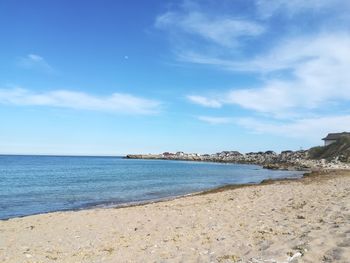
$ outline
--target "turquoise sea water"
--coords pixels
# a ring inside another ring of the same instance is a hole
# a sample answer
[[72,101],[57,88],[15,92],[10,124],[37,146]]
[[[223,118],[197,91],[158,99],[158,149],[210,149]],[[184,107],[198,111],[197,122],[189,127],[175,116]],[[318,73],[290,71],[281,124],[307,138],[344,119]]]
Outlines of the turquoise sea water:
[[254,165],[248,165],[192,162],[153,160],[133,160],[116,157],[73,157],[51,156],[0,156],[0,220],[9,218],[53,211],[89,208],[97,206],[115,206],[123,204],[153,200],[182,195],[230,184],[258,183],[265,179],[272,179],[301,176],[302,172],[266,170]]

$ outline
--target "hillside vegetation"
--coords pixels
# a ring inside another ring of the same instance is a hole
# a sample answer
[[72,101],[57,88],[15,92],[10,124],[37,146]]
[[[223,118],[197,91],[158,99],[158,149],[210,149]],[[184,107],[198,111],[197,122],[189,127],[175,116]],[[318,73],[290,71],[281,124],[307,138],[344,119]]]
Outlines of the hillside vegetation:
[[309,151],[309,157],[312,159],[324,159],[331,160],[336,158],[340,161],[345,162],[350,162],[350,136],[343,136],[338,140],[334,143],[330,144],[331,145],[321,147],[321,146],[311,148]]

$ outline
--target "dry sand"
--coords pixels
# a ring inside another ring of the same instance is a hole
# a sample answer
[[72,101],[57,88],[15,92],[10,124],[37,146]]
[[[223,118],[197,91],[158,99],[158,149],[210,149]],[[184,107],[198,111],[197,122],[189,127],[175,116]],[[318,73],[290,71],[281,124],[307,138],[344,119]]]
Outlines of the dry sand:
[[309,176],[297,181],[283,181],[220,191],[168,201],[132,207],[88,210],[73,212],[59,212],[0,221],[0,262],[183,262],[350,262],[350,172],[338,171]]

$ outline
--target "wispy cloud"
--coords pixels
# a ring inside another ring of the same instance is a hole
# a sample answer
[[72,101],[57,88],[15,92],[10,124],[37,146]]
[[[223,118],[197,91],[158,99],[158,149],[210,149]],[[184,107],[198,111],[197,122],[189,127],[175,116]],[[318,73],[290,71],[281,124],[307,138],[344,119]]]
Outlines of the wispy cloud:
[[314,13],[326,10],[329,11],[330,8],[339,7],[350,4],[348,1],[340,0],[331,0],[333,1],[325,0],[307,0],[309,1],[301,0],[276,0],[272,1],[268,0],[256,0],[257,9],[258,13],[264,18],[268,18],[271,16],[282,13],[283,15],[292,16],[302,13],[310,11]]
[[287,122],[265,121],[253,118],[242,118],[235,120],[238,124],[253,132],[265,134],[265,133],[284,137],[295,138],[313,139],[317,137],[317,141],[329,132],[350,131],[350,115],[331,115],[333,116],[328,116],[309,118],[303,118],[292,121]]
[[239,118],[220,117],[210,116],[198,116],[197,119],[211,125],[236,124],[246,129],[251,133],[276,135],[282,137],[290,138],[315,139],[315,137],[318,142],[321,137],[330,132],[349,131],[350,129],[350,115],[332,115],[328,116],[318,116],[307,118],[301,118],[294,120],[284,121],[286,120],[273,120],[249,117]]
[[233,119],[231,118],[225,117],[221,117],[203,116],[197,116],[198,120],[205,122],[212,125],[224,124],[228,124],[233,122]]
[[188,95],[187,98],[192,103],[207,107],[214,108],[219,108],[222,106],[222,102],[213,98],[208,98],[203,96],[193,95]]
[[35,54],[29,54],[25,56],[18,59],[17,63],[18,65],[19,66],[26,69],[37,70],[43,71],[49,73],[55,73],[56,71],[42,56]]
[[161,104],[159,101],[147,99],[123,93],[114,93],[108,96],[98,96],[86,93],[66,90],[58,90],[42,92],[35,92],[20,88],[16,88],[12,89],[0,89],[0,104],[8,104],[22,106],[40,106],[57,107],[84,110],[100,111],[104,112],[134,114],[153,114],[159,112]]
[[[228,118],[224,117],[201,116],[196,118],[210,124],[231,124],[243,127],[250,131],[288,137],[318,139],[328,132],[350,130],[350,117],[348,108],[350,103],[350,39],[349,22],[350,2],[346,0],[309,0],[262,0],[225,2],[222,6],[230,6],[231,13],[227,16],[225,10],[221,16],[217,16],[216,8],[197,9],[202,2],[193,0],[197,4],[187,5],[182,9],[160,15],[155,23],[158,27],[177,34],[177,38],[172,39],[171,46],[175,59],[183,63],[206,65],[212,69],[225,71],[240,80],[230,89],[217,91],[216,93],[203,89],[196,93],[189,91],[188,100],[203,107],[217,108],[217,114],[222,114],[221,108],[227,105],[239,106],[249,118],[243,117]],[[252,75],[254,80],[242,87],[242,79],[246,79]]]
[[265,30],[264,26],[257,23],[256,22],[234,17],[218,15],[209,15],[200,11],[188,10],[184,10],[177,12],[168,12],[158,16],[155,23],[156,27],[167,30],[171,33],[175,32],[192,34],[210,42],[223,46],[229,47],[236,46],[240,37],[256,36],[262,34]]
[[[260,87],[239,89],[228,91],[219,98],[201,97],[201,101],[210,101],[214,99],[219,105],[224,104],[235,104],[259,112],[270,113],[274,115],[308,109],[316,109],[324,107],[329,103],[342,103],[350,100],[350,75],[347,73],[350,72],[350,35],[342,33],[337,34],[323,34],[316,36],[297,39],[292,39],[288,41],[283,41],[268,53],[252,60],[242,61],[237,70],[245,68],[258,73],[264,73],[275,72],[285,70],[289,71],[289,77],[268,77]],[[201,106],[209,106],[202,102]]]
[[199,64],[205,64],[210,65],[235,72],[251,72],[267,74],[268,73],[281,70],[293,70],[300,65],[313,61],[323,57],[327,58],[338,57],[342,56],[341,52],[347,55],[347,51],[346,47],[348,44],[350,32],[337,32],[313,34],[289,37],[285,37],[278,41],[276,41],[271,45],[271,49],[266,51],[251,58],[239,59],[220,58],[193,52],[183,53],[182,60],[185,60],[187,56],[187,61]]

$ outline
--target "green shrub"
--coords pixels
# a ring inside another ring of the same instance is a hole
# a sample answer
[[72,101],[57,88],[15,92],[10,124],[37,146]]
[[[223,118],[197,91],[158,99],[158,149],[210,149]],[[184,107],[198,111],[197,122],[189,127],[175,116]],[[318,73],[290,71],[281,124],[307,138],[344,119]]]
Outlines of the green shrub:
[[340,161],[348,162],[350,159],[350,136],[342,136],[335,142],[327,146],[323,146],[314,147],[309,150],[309,158],[314,159],[326,159],[330,160],[335,158],[338,157]]
[[319,159],[323,154],[325,150],[325,147],[319,146],[315,146],[317,147],[310,148],[309,151],[309,157],[312,159]]

